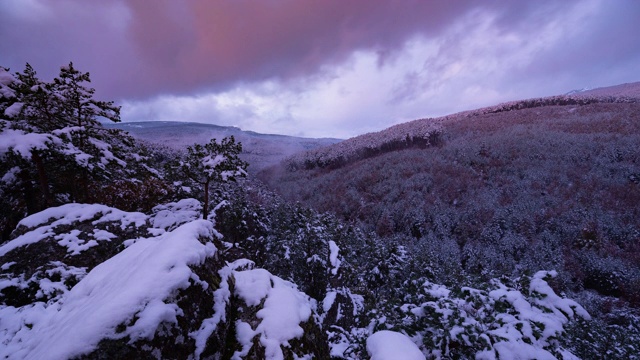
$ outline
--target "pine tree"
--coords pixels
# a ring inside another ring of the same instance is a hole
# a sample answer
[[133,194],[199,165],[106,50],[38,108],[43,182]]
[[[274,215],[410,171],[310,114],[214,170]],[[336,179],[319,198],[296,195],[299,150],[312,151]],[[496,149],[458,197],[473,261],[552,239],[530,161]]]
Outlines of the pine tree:
[[[161,193],[142,189],[150,184],[163,189],[164,184],[157,184],[158,173],[146,164],[146,157],[139,155],[134,139],[121,130],[104,128],[98,119],[103,118],[116,122],[120,120],[120,108],[109,101],[98,101],[93,98],[95,90],[86,86],[90,80],[89,73],[79,72],[71,63],[61,68],[59,77],[49,83],[41,81],[32,67],[27,63],[24,71],[13,75],[0,66],[0,141],[4,146],[0,150],[0,206],[12,212],[2,214],[1,222],[3,234],[15,224],[12,218],[40,211],[47,207],[69,202],[89,202],[102,201],[109,205],[108,199],[129,203],[120,196],[106,191],[121,193],[123,188],[136,197],[141,194],[151,194],[162,197]],[[138,205],[145,200],[137,200]]]
[[198,185],[202,186],[204,193],[203,218],[206,219],[209,213],[209,192],[211,183],[231,181],[235,181],[237,177],[245,177],[248,164],[239,158],[242,148],[242,143],[236,143],[234,136],[226,137],[219,143],[215,139],[211,139],[206,145],[196,144],[187,148],[187,154],[184,160],[180,162],[179,167],[183,174]]

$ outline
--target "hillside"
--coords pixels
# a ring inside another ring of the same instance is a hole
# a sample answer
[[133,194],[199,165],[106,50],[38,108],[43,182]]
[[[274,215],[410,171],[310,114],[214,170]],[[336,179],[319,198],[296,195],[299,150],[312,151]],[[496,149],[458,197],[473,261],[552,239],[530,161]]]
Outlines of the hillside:
[[268,134],[262,134],[250,131],[244,131],[236,127],[221,126],[199,123],[155,121],[147,121],[143,122],[127,122],[104,124],[108,128],[114,128],[126,131],[136,138],[152,143],[163,145],[175,149],[183,149],[190,145],[207,142],[212,138],[221,139],[228,136],[233,136],[244,145],[241,157],[250,164],[250,173],[275,164],[282,160],[296,153],[323,146],[329,145],[341,141],[337,139],[326,138],[318,139]]
[[[346,140],[339,144],[296,155],[278,166],[263,171],[259,176],[273,189],[290,201],[299,201],[320,211],[328,211],[368,232],[374,232],[388,241],[406,246],[413,262],[432,265],[433,276],[443,284],[454,284],[468,275],[484,282],[495,276],[529,274],[541,269],[555,269],[560,274],[555,289],[582,300],[603,331],[618,342],[621,337],[619,321],[630,327],[626,335],[640,333],[638,326],[640,303],[640,178],[640,82],[568,95],[513,102],[436,119],[424,119],[395,126],[387,130]],[[409,139],[423,136],[425,128],[432,129],[429,142],[415,146]],[[394,139],[396,145],[388,147],[385,139]]]

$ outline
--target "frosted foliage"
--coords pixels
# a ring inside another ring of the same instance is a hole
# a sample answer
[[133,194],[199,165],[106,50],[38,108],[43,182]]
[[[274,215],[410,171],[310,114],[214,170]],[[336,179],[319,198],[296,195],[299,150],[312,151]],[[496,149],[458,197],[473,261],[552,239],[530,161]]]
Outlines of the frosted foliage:
[[169,231],[180,225],[199,218],[201,213],[202,206],[198,200],[194,199],[183,199],[177,202],[173,202],[156,206],[152,210],[153,215],[150,218],[153,228]]
[[15,77],[1,66],[0,67],[0,99],[4,98],[7,99],[15,97],[15,92],[8,86],[16,81]]
[[49,134],[27,133],[20,130],[16,130],[6,129],[0,133],[0,157],[11,151],[26,159],[31,159],[32,151],[37,150],[45,150],[54,144],[62,144],[61,140]]
[[[86,132],[86,128],[73,126],[49,132],[28,132],[23,130],[6,128],[0,131],[0,159],[5,158],[9,155],[15,155],[30,162],[35,153],[44,154],[51,152],[59,154],[68,160],[83,168],[90,170],[98,169],[105,170],[112,164],[116,164],[121,169],[127,167],[127,163],[122,159],[114,155],[110,144],[95,138],[89,137],[87,141],[93,145],[93,149],[82,148],[74,144],[73,137]],[[6,124],[5,120],[0,122]]]
[[557,341],[564,333],[569,321],[578,318],[590,320],[590,316],[582,306],[572,300],[558,296],[550,287],[546,281],[558,275],[554,272],[540,271],[532,277],[522,277],[513,282],[507,279],[491,280],[487,289],[478,289],[467,287],[456,289],[450,289],[442,285],[425,282],[422,289],[426,301],[417,305],[405,304],[400,308],[407,314],[403,322],[422,339],[423,351],[436,358],[446,358],[464,355],[484,359],[522,358],[531,359],[554,359],[562,352],[568,353]]

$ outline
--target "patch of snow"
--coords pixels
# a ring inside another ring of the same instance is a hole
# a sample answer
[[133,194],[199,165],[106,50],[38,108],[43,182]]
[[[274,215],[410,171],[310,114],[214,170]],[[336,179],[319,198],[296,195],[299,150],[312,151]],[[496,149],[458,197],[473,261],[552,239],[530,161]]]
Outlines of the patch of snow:
[[192,221],[201,217],[202,206],[198,200],[190,198],[191,199],[183,199],[177,202],[173,202],[156,206],[152,210],[153,215],[150,218],[151,223],[154,228],[161,229],[168,231],[178,226],[187,222]]
[[335,291],[328,291],[323,301],[323,310],[326,314],[331,308],[336,298],[337,292]]
[[18,178],[18,176],[17,176],[21,170],[20,167],[16,166],[17,167],[13,167],[6,172],[3,176],[1,180],[3,182],[6,184],[10,184],[15,183]]
[[252,329],[251,325],[245,322],[241,321],[236,321],[236,338],[243,348],[239,351],[235,352],[231,359],[234,360],[240,360],[249,353],[252,346],[252,340],[258,333]]
[[257,317],[263,320],[254,331],[260,335],[260,344],[265,347],[265,358],[279,360],[284,358],[281,346],[289,346],[288,340],[302,337],[304,331],[300,324],[309,320],[315,306],[311,299],[305,294],[298,291],[295,285],[271,274],[262,268],[233,273],[236,280],[236,293],[244,300],[247,305],[252,306],[260,304],[264,298],[264,307],[257,312]]
[[425,292],[434,297],[439,298],[447,298],[449,295],[451,291],[447,289],[444,285],[436,284],[429,282],[425,282],[424,286]]
[[19,102],[16,102],[10,106],[5,109],[4,114],[10,118],[12,118],[17,117],[20,113],[22,109],[24,104]]
[[12,266],[16,264],[16,262],[14,261],[10,262],[8,262],[3,264],[0,268],[0,270],[7,270]]
[[93,240],[86,241],[86,240],[78,238],[78,235],[81,234],[81,230],[73,229],[70,233],[62,234],[55,236],[55,239],[59,240],[58,243],[61,246],[67,247],[67,250],[70,255],[78,255],[83,251],[87,249],[98,245],[97,241]]
[[332,275],[336,275],[340,266],[341,261],[338,258],[339,252],[339,248],[335,242],[331,240],[330,242],[329,240],[330,254],[330,263],[332,267],[331,272]]
[[367,351],[371,357],[371,360],[395,360],[399,359],[408,360],[426,360],[425,356],[411,339],[404,334],[392,331],[384,330],[383,331],[379,331],[367,338],[366,345]]
[[272,275],[267,270],[261,269],[257,269],[249,271],[234,272],[234,277],[236,281],[236,294],[245,301],[246,304],[250,306],[258,306],[262,300],[268,295],[272,287],[271,280]]

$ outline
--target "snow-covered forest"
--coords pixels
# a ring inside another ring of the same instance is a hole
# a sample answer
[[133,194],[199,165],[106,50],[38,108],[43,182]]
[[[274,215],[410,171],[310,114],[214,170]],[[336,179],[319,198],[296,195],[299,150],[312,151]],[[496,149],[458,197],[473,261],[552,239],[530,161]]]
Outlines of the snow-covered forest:
[[587,93],[507,104],[439,119],[422,119],[293,156],[255,176],[242,157],[243,145],[231,136],[177,149],[134,138],[122,130],[103,126],[102,121],[120,122],[120,109],[111,102],[95,100],[89,76],[69,63],[52,82],[42,82],[30,66],[15,74],[0,66],[0,356],[5,359],[132,358],[183,359],[513,359],[638,358],[640,338],[640,206],[640,103],[630,90],[614,96]]

